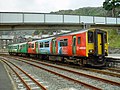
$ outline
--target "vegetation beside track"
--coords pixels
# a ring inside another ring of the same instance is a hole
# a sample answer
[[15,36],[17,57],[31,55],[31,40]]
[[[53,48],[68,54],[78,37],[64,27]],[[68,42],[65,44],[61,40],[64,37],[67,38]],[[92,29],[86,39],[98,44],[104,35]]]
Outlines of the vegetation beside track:
[[108,34],[109,36],[108,37],[109,47],[116,48],[120,48],[120,33],[119,35],[117,30],[110,29],[112,30],[108,30]]

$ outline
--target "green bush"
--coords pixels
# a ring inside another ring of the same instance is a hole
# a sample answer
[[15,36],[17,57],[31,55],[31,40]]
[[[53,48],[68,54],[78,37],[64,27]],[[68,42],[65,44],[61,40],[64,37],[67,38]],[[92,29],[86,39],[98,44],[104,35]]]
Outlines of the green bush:
[[117,32],[117,30],[108,30],[108,39],[109,47],[120,48],[120,36]]

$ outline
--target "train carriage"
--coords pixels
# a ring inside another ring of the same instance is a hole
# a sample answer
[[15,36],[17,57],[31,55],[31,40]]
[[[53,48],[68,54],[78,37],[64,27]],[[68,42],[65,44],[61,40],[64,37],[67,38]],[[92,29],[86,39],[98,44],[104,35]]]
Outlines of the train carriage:
[[80,32],[76,32],[68,34],[67,33],[64,37],[64,35],[57,38],[58,44],[58,54],[63,54],[69,56],[86,56],[86,31],[78,31]]
[[94,65],[98,66],[101,65],[101,66],[105,64],[105,56],[107,56],[108,52],[108,36],[106,31],[98,29],[88,29],[90,30],[85,30],[73,32],[66,34],[63,35],[56,38],[57,44],[58,44],[56,50],[58,55],[62,55],[66,57],[68,61],[68,59],[72,59],[72,61],[76,63],[77,62],[83,64],[89,64],[94,66]]
[[16,55],[18,51],[19,45],[20,44],[13,44],[8,46],[8,51],[10,55],[13,54],[15,54]]

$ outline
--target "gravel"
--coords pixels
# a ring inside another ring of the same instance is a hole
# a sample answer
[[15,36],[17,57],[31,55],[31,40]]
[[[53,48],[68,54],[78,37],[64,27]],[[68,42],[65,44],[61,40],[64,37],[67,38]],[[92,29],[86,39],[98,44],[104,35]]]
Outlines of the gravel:
[[[35,67],[33,67],[30,65],[26,64],[22,62],[17,61],[13,61],[16,63],[26,71],[31,74],[40,79],[40,81],[42,81],[44,86],[44,84],[46,85],[48,90],[84,90],[88,89],[86,88],[81,85],[77,84],[73,82],[71,82],[60,77],[55,75],[43,70],[39,69]],[[53,71],[60,73],[60,74],[68,76],[80,81],[84,82],[89,84],[100,88],[106,90],[120,90],[120,87],[109,84],[96,80],[88,78],[81,76],[65,71],[61,70],[51,67],[46,66],[44,65],[38,64],[36,65],[40,65],[40,66]],[[109,76],[101,74],[88,71],[77,69],[79,70],[75,69],[66,67],[63,68],[72,69],[76,71],[92,75],[100,77],[118,82],[120,81],[120,78]],[[59,66],[62,67],[64,66]]]
[[[96,80],[85,77],[74,74],[66,71],[61,70],[51,67],[46,66],[44,65],[40,65],[40,66],[53,71],[60,73],[60,74],[68,76],[80,81],[87,83],[91,85],[93,85],[97,87],[99,87],[103,89],[107,89],[108,90],[108,89],[115,90],[119,90],[120,88],[120,87],[109,84],[105,83],[101,81]],[[118,79],[117,81],[119,82]],[[87,74],[88,74],[88,73],[87,72]],[[120,78],[119,77],[119,79],[120,79]]]
[[30,65],[26,64],[22,62],[16,61],[13,62],[18,65],[23,69],[29,73],[33,76],[39,79],[40,83],[41,81],[43,85],[45,85],[48,90],[88,90],[90,89],[86,88],[79,84],[69,81],[58,76],[50,73],[48,72],[35,67],[33,67]]

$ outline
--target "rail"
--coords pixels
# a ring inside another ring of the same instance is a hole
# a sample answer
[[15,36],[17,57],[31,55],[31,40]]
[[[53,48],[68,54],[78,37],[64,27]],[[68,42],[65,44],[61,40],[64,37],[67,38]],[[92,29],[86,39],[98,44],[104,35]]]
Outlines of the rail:
[[[33,81],[43,90],[47,90],[45,87],[32,77],[23,70],[11,62],[4,59],[5,60],[1,60],[8,65],[19,78],[23,83],[26,87],[27,89],[28,90],[32,90],[32,87],[29,86],[21,76],[17,73],[15,69],[12,68],[14,67],[11,67],[8,63],[8,62],[12,64],[12,65],[18,69],[28,77]],[[6,61],[7,61],[7,62],[6,63]]]
[[58,14],[42,13],[33,13],[17,12],[0,12],[0,23],[1,25],[4,24],[2,25],[7,24],[49,24],[47,23],[51,24],[55,24],[53,23],[58,24],[106,24],[110,25],[108,24],[112,24],[115,25],[113,24],[119,25],[120,23],[120,18],[106,17],[91,16],[87,16],[73,15],[62,15]]

